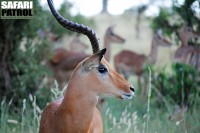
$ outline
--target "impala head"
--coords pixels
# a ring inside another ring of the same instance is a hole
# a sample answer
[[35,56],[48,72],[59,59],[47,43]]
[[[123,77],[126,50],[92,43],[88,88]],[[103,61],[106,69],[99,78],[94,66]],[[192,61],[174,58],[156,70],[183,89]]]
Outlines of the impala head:
[[186,43],[190,40],[188,39],[196,38],[200,38],[200,33],[195,32],[192,28],[193,27],[191,27],[186,24],[180,29],[179,34],[180,38],[182,42],[183,43],[188,44]]
[[171,44],[168,40],[164,38],[162,34],[162,30],[160,29],[159,28],[156,32],[156,33],[153,38],[154,43],[153,44],[160,46],[164,46],[168,47],[172,45]]
[[76,80],[80,79],[81,83],[87,84],[88,86],[88,83],[90,87],[90,91],[94,92],[97,95],[108,95],[124,99],[131,99],[134,93],[134,89],[130,83],[123,78],[115,71],[109,66],[108,62],[104,59],[103,55],[105,54],[106,50],[107,49],[102,49],[102,50],[95,54],[87,58],[79,64],[74,72],[73,76],[71,77],[73,82],[73,78],[77,79]]
[[82,88],[86,88],[90,87],[90,91],[95,93],[98,95],[104,94],[110,95],[124,99],[131,99],[134,93],[134,89],[129,82],[128,82],[123,78],[109,66],[108,62],[103,57],[106,51],[106,49],[104,49],[100,51],[99,48],[99,42],[95,32],[93,30],[86,26],[75,23],[63,18],[55,9],[52,0],[48,0],[48,3],[52,13],[59,23],[66,28],[79,33],[85,34],[90,40],[92,47],[93,51],[93,55],[87,58],[81,62],[79,64],[74,71],[69,82],[77,84],[81,85]]
[[121,44],[125,42],[125,39],[115,33],[113,29],[114,29],[114,26],[112,26],[108,27],[108,29],[106,30],[105,37],[105,41],[109,41],[108,42]]

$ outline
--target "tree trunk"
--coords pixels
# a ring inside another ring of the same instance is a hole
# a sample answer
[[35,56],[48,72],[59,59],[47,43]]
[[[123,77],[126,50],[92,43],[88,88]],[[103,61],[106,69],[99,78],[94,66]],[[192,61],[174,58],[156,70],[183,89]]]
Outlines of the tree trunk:
[[2,44],[5,46],[3,46],[3,50],[2,53],[3,51],[2,55],[3,53],[1,60],[1,65],[0,63],[1,68],[1,72],[4,80],[4,87],[3,87],[5,91],[5,95],[9,92],[10,88],[10,76],[7,62],[7,58],[9,49],[8,43],[6,42]]
[[103,4],[102,2],[103,6],[101,13],[108,13],[107,7],[108,5],[108,0],[103,0]]

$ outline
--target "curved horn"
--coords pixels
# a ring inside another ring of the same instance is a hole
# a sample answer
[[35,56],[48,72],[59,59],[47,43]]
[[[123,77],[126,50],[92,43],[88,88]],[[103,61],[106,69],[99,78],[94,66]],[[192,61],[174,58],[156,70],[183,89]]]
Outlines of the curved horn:
[[93,53],[97,53],[99,50],[99,41],[94,30],[90,28],[89,27],[82,24],[75,23],[64,18],[56,11],[52,0],[47,0],[49,6],[52,13],[58,22],[64,27],[72,31],[73,31],[86,35],[89,39],[91,43],[92,47]]

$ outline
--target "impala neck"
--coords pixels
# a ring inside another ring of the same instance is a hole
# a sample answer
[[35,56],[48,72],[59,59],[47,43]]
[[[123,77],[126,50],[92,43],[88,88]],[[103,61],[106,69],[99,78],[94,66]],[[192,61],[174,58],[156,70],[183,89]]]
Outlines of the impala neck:
[[149,62],[149,63],[154,64],[156,63],[157,59],[158,50],[157,41],[156,43],[154,39],[153,39],[150,53],[148,58]]
[[107,37],[105,37],[104,42],[104,48],[106,48],[106,52],[104,56],[107,61],[109,62],[110,61],[111,49],[111,42],[108,38],[107,40]]
[[186,37],[182,35],[180,37],[182,47],[183,46],[189,45],[188,44],[188,37],[186,35]]
[[90,91],[90,89],[81,82],[76,82],[82,80],[77,80],[78,76],[75,76],[74,78],[73,76],[69,83],[63,101],[60,106],[59,109],[59,114],[60,112],[65,119],[66,121],[66,123],[62,123],[67,125],[70,127],[69,132],[74,132],[74,133],[78,132],[85,133],[83,132],[88,132],[93,116],[94,110],[96,106],[98,99],[97,95],[94,92]]

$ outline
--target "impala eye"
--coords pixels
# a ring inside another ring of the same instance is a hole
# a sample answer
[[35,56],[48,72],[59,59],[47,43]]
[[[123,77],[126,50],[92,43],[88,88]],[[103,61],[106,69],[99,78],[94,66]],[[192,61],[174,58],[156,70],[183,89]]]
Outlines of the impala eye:
[[101,73],[106,73],[107,71],[107,69],[102,65],[101,64],[98,68],[98,71]]

